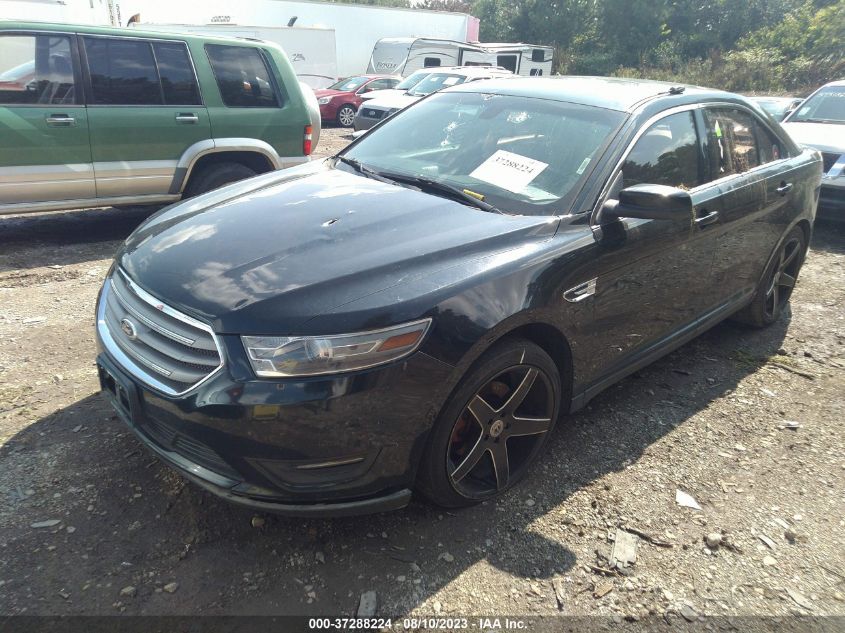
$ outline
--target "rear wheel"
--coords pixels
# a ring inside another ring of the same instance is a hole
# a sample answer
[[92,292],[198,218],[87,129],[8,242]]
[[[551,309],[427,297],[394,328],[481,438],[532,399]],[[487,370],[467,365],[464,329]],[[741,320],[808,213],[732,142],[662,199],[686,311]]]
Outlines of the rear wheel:
[[337,124],[343,127],[352,127],[356,111],[352,106],[347,104],[343,106],[338,110],[337,117]]
[[252,177],[257,174],[254,170],[240,163],[232,162],[221,162],[203,168],[201,172],[193,176],[185,192],[185,197],[191,197],[199,195],[237,181]]
[[778,248],[776,255],[764,274],[763,279],[751,303],[735,316],[736,320],[758,327],[764,327],[772,324],[779,319],[791,296],[801,267],[804,261],[807,247],[803,230],[799,227],[794,227]]
[[525,476],[545,445],[559,413],[561,397],[560,375],[554,361],[537,345],[527,340],[515,339],[498,345],[486,353],[467,374],[443,409],[434,427],[421,467],[418,482],[418,489],[436,504],[448,507],[468,506],[497,495],[510,488]]

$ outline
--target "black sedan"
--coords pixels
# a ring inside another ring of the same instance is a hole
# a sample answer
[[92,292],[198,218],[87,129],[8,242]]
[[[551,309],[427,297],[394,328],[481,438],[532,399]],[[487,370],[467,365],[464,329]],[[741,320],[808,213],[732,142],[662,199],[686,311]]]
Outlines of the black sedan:
[[440,505],[455,507],[476,503],[509,489],[531,469],[559,418],[582,407],[605,388],[731,316],[760,327],[777,321],[791,295],[810,240],[823,166],[817,152],[801,150],[758,106],[735,94],[662,83],[594,78],[532,79],[475,82],[432,95],[374,128],[335,157],[238,183],[162,210],[137,229],[118,253],[97,303],[98,366],[103,389],[124,419],[152,451],[200,485],[231,501],[254,508],[301,516],[353,514],[402,507],[416,490]]

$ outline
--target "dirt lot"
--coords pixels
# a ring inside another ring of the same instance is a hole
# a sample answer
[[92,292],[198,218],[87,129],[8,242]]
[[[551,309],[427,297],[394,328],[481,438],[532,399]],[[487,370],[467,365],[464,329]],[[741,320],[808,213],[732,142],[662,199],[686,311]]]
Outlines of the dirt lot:
[[[94,364],[93,309],[96,295],[116,246],[152,210],[128,208],[0,218],[0,614],[354,614],[363,591],[376,591],[379,614],[610,614],[635,620],[653,613],[676,621],[702,614],[845,614],[845,436],[845,230],[830,225],[817,227],[810,255],[785,319],[764,332],[726,323],[599,396],[588,409],[561,424],[534,475],[499,501],[460,512],[444,512],[418,501],[397,513],[354,519],[307,521],[261,516],[224,504],[182,479],[147,453],[98,395]],[[636,563],[620,572],[606,572],[618,527],[636,530]],[[326,130],[320,150],[337,149],[346,142],[340,130]],[[675,501],[678,489],[692,496],[703,509],[684,508]]]

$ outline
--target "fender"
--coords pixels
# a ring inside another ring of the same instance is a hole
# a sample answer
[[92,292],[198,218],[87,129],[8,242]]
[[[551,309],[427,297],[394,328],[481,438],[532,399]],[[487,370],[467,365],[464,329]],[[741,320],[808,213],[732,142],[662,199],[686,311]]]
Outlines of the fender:
[[172,182],[169,190],[169,194],[181,194],[190,177],[193,169],[199,159],[204,156],[215,153],[232,152],[250,152],[262,155],[267,158],[275,171],[284,168],[309,161],[309,157],[304,156],[292,157],[280,157],[274,148],[269,144],[261,140],[250,138],[221,138],[219,139],[208,139],[194,143],[184,151],[177,164]]

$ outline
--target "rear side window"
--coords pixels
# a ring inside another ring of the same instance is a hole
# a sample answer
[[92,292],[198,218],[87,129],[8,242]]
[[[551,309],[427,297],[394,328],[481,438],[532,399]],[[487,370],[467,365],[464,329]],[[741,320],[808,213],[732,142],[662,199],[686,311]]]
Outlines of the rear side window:
[[691,112],[682,112],[665,117],[649,127],[637,141],[623,164],[624,187],[640,184],[660,184],[688,190],[703,183],[698,137]]
[[47,104],[76,104],[76,89],[71,52],[71,41],[67,36],[41,35],[0,35],[0,104],[8,105]]
[[230,107],[278,107],[279,103],[266,62],[258,49],[246,47],[208,44],[206,49],[224,104]]
[[153,46],[166,105],[200,105],[201,101],[192,64],[185,44],[180,42],[154,42]]
[[92,94],[92,103],[100,105],[163,105],[163,97],[150,41],[131,39],[85,38],[84,42],[91,80]]
[[755,132],[756,125],[751,115],[738,109],[726,108],[704,110],[704,116],[707,128],[707,152],[710,169],[713,179],[745,172],[758,166],[760,162]]

